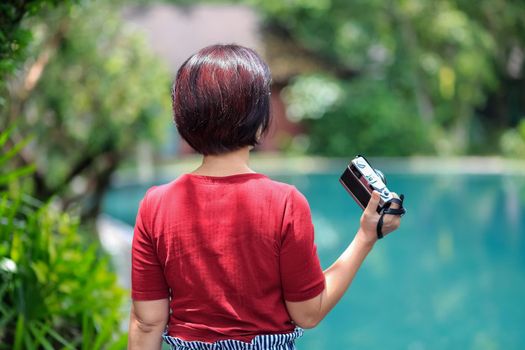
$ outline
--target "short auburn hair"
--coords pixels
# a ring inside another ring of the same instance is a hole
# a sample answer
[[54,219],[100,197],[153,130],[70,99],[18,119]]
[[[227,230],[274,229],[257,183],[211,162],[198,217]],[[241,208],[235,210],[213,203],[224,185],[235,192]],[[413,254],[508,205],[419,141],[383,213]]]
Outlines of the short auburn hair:
[[270,94],[271,76],[268,66],[254,50],[245,47],[232,45],[214,45],[202,49],[185,61],[178,71],[172,90],[172,103],[175,123],[180,134],[194,150],[204,155],[215,155],[235,150],[246,146],[258,144],[261,135],[267,132],[270,122]]

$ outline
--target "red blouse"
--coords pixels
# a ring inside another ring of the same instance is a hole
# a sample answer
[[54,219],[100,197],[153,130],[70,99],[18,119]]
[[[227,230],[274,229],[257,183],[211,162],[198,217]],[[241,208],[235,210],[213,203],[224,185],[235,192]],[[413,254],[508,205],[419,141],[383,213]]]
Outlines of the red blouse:
[[170,298],[171,312],[168,325],[168,335],[183,339],[210,342],[227,339],[235,339],[249,342],[255,335],[291,332],[294,328],[283,301],[303,301],[315,297],[325,289],[325,281],[314,242],[314,231],[309,207],[306,199],[295,187],[274,181],[264,175],[255,173],[220,177],[201,176],[190,174],[183,175],[170,183],[149,189],[140,205],[136,221],[132,250],[132,298],[137,301]]

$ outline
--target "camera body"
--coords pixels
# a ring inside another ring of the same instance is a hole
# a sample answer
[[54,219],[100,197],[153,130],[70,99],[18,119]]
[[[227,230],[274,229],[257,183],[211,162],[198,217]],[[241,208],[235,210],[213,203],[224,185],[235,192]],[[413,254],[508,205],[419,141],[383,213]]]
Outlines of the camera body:
[[358,154],[351,162],[340,177],[340,182],[356,201],[360,207],[364,209],[368,205],[372,192],[375,190],[380,193],[380,202],[377,211],[379,212],[386,202],[394,198],[394,197],[388,189],[386,185],[386,180],[382,172],[373,168],[367,160],[362,156]]

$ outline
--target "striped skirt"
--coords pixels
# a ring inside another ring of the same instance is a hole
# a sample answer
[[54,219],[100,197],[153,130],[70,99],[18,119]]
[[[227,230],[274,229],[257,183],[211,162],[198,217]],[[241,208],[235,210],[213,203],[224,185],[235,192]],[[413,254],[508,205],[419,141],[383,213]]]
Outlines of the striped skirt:
[[295,340],[304,334],[303,329],[297,327],[292,333],[280,334],[274,334],[258,335],[254,337],[250,343],[237,340],[221,340],[213,343],[209,343],[197,341],[185,341],[181,339],[164,334],[163,338],[166,343],[170,345],[170,350],[254,350],[296,350],[295,344]]

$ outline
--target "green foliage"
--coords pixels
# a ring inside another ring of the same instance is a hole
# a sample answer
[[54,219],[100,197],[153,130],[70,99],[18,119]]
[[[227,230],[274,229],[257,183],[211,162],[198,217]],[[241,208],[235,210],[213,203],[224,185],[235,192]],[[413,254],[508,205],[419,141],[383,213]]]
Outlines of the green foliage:
[[[0,178],[9,178],[9,186],[0,192],[0,349],[12,350],[27,349],[120,349],[125,346],[126,338],[118,329],[123,316],[122,309],[125,292],[117,285],[116,276],[110,269],[108,258],[102,254],[97,244],[90,242],[79,231],[78,220],[65,213],[60,213],[50,205],[39,202],[23,194],[25,188],[17,179],[29,170],[25,168],[13,169],[8,173],[3,166]],[[3,154],[13,156],[21,147],[16,145],[8,151],[2,146]],[[4,145],[11,133],[12,129],[0,133],[0,139]]]
[[2,82],[8,74],[12,73],[17,66],[25,59],[25,50],[31,41],[32,36],[31,30],[22,26],[21,23],[24,18],[32,16],[47,8],[54,7],[60,4],[64,6],[70,1],[50,0],[18,0],[16,1],[4,1],[0,3],[0,82]]
[[10,169],[10,163],[13,159],[24,146],[26,146],[30,139],[27,139],[15,145],[15,146],[8,150],[7,149],[6,145],[10,137],[15,126],[14,125],[0,133],[0,149],[3,149],[7,150],[0,155],[0,169],[4,169],[0,174],[0,188],[10,183],[10,182],[33,172],[35,168],[34,165],[29,165],[23,166],[16,168]]
[[[517,119],[514,110],[524,113],[523,100],[525,66],[523,56],[525,49],[525,3],[487,0],[477,1],[431,1],[409,0],[384,1],[336,0],[297,0],[291,1],[269,0],[246,0],[263,11],[267,28],[288,38],[317,61],[323,62],[325,72],[333,75],[341,90],[340,94],[359,106],[336,107],[326,110],[326,114],[318,114],[317,107],[310,109],[311,127],[312,151],[328,154],[349,154],[349,141],[328,141],[327,136],[335,130],[353,129],[365,119],[371,119],[367,126],[376,130],[393,128],[387,119],[395,119],[404,127],[408,126],[407,135],[393,146],[405,155],[404,141],[413,136],[417,129],[428,134],[411,143],[413,153],[427,153],[429,142],[435,152],[458,154],[473,152],[490,152],[497,148],[495,134],[515,125]],[[371,139],[359,138],[361,152],[383,153],[376,146],[380,141],[380,132],[365,131]],[[500,101],[509,100],[512,106],[502,104],[491,106],[482,118],[479,111],[485,108],[489,95]],[[367,95],[358,100],[351,98],[362,86],[377,99],[374,103]],[[388,118],[383,114],[387,105],[391,105],[395,116]],[[292,84],[302,84],[300,77]],[[513,95],[522,96],[516,99],[506,98]],[[308,106],[312,101],[303,101]],[[510,68],[512,61],[516,67]]]
[[510,129],[508,130],[502,135],[500,143],[501,149],[503,154],[510,157],[514,157],[525,158],[525,117],[521,121],[516,128]]
[[284,96],[288,103],[290,116],[299,119],[304,119],[308,127],[309,151],[318,154],[344,156],[361,153],[365,150],[367,155],[379,155],[394,156],[428,152],[431,142],[424,136],[429,134],[428,128],[417,115],[416,108],[409,104],[394,91],[389,89],[384,80],[356,79],[346,82],[318,75],[298,77],[285,92]]
[[[144,138],[155,140],[163,133],[158,119],[168,113],[169,99],[169,74],[148,50],[142,37],[132,33],[129,28],[124,27],[116,10],[102,1],[93,1],[89,4],[76,7],[68,17],[60,19],[66,28],[61,46],[47,66],[35,90],[31,104],[37,110],[30,114],[40,115],[47,114],[49,118],[38,118],[27,125],[36,128],[38,140],[49,156],[49,167],[64,167],[64,158],[74,158],[70,151],[65,152],[57,150],[67,144],[77,146],[82,152],[95,153],[106,148],[124,151],[139,139]],[[50,134],[59,134],[61,138],[47,139]],[[47,24],[40,23],[45,29]]]
[[0,216],[4,221],[0,227],[0,274],[2,281],[0,312],[0,329],[1,349],[54,349],[59,347],[74,349],[101,349],[114,342],[122,344],[125,340],[118,331],[120,321],[123,317],[120,308],[122,304],[124,293],[117,285],[115,276],[110,270],[107,258],[101,257],[96,245],[86,243],[78,231],[78,223],[68,215],[55,212],[50,206],[34,203],[17,195],[2,193],[0,205]]
[[[159,123],[155,123],[166,111],[169,87],[169,74],[161,68],[161,64],[149,53],[141,37],[127,32],[118,18],[118,14],[109,8],[101,9],[103,2],[93,2],[89,7],[79,8],[69,19],[69,30],[63,46],[47,69],[35,93],[41,110],[49,109],[54,115],[54,120],[61,129],[63,137],[70,138],[72,143],[84,146],[83,150],[89,152],[95,151],[110,143],[120,150],[129,146],[138,139],[146,137],[153,139],[159,136]],[[97,30],[104,26],[104,31]]]
[[133,154],[141,142],[159,143],[166,132],[165,124],[170,120],[169,112],[170,96],[169,91],[170,75],[149,50],[143,38],[122,23],[119,10],[113,3],[95,0],[72,6],[66,10],[51,11],[31,21],[34,39],[28,51],[35,58],[29,61],[29,73],[19,72],[14,78],[9,97],[10,111],[3,116],[9,121],[18,120],[20,138],[30,133],[35,136],[24,155],[26,163],[35,163],[37,168],[35,174],[35,197],[45,200],[58,194],[63,203],[77,205],[85,217],[93,217],[98,213],[101,199],[110,177],[122,160]]

